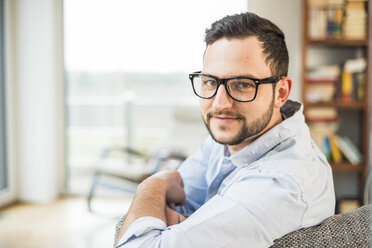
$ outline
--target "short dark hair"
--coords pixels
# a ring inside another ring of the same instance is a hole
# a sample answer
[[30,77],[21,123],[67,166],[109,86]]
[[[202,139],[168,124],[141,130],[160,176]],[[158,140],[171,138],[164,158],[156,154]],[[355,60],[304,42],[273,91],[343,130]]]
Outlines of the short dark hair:
[[287,47],[286,46],[284,34],[280,28],[270,21],[253,13],[246,12],[244,13],[228,16],[227,16],[213,23],[210,28],[207,28],[205,32],[205,41],[207,46],[222,38],[232,39],[233,38],[245,38],[251,36],[256,36],[259,41],[263,43],[263,52],[266,56],[266,63],[269,67],[273,76],[287,76],[289,60]]

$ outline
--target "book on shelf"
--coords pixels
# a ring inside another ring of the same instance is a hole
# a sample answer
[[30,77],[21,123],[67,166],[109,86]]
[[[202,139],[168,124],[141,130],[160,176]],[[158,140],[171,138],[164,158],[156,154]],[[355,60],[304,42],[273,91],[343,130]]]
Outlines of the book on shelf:
[[326,123],[337,122],[339,119],[339,117],[337,109],[333,107],[310,107],[305,110],[306,121],[311,124],[318,123]]
[[329,107],[325,108],[319,107],[310,107],[305,109],[305,115],[307,124],[308,124],[311,136],[316,144],[325,155],[329,158],[331,152],[330,148],[329,141],[325,140],[325,137],[329,137],[337,131],[338,127],[338,121],[339,117],[338,116],[337,109]]
[[323,153],[326,157],[329,162],[337,162],[337,163],[341,161],[341,155],[339,151],[335,145],[334,139],[334,135],[338,129],[338,122],[339,118],[338,113],[336,108],[328,107],[311,107],[305,110],[306,121],[309,127],[310,132],[311,136],[315,143]]
[[308,26],[308,37],[315,40],[330,39],[338,39],[361,40],[367,38],[367,13],[365,5],[366,1],[334,0],[308,0],[309,11],[308,13],[309,17]]
[[345,11],[343,27],[343,37],[346,39],[365,39],[367,36],[367,14],[366,10],[365,1],[346,1],[345,7]]
[[331,5],[342,5],[344,4],[344,0],[309,0],[307,1],[310,8],[311,7],[325,7]]
[[309,11],[310,20],[309,21],[309,37],[314,40],[319,39],[324,39],[326,38],[327,30],[327,18],[325,10],[321,8],[311,8]]
[[344,161],[349,161],[353,165],[358,165],[363,162],[363,158],[359,150],[353,142],[346,136],[340,136],[336,134],[337,126],[335,123],[326,123],[313,123],[309,125],[311,136],[315,143],[326,157],[328,161],[336,165]]
[[337,78],[340,75],[341,71],[340,66],[338,65],[323,65],[319,66],[312,68],[309,69],[307,74],[309,78],[312,78],[326,80],[333,80]]
[[342,29],[343,15],[343,11],[342,7],[329,7],[327,10],[327,37],[330,38],[338,39],[342,37]]
[[313,69],[309,71],[306,80],[307,84],[306,85],[306,91],[305,98],[307,102],[329,102],[335,99],[340,72],[340,67],[337,65],[329,65],[327,66],[321,66],[317,68],[313,68]]
[[364,73],[356,73],[355,76],[356,77],[354,81],[355,82],[357,82],[356,91],[355,96],[357,100],[362,101],[365,99],[366,89],[366,74]]
[[344,102],[357,101],[363,101],[365,96],[366,75],[365,74],[366,62],[364,58],[360,58],[356,59],[350,59],[345,62],[344,69],[342,75],[342,81],[341,85],[342,99]]
[[346,136],[340,136],[336,135],[335,138],[336,145],[339,147],[342,153],[349,162],[354,165],[358,165],[358,164],[362,163],[363,159],[361,154],[359,150],[353,142]]
[[346,70],[353,73],[356,72],[364,72],[364,71],[366,67],[366,62],[365,58],[357,58],[353,59],[347,59],[344,65],[344,70]]
[[352,94],[353,86],[352,77],[351,73],[345,70],[342,75],[342,100],[345,102],[350,102],[352,99]]
[[306,101],[311,103],[318,102],[330,102],[334,100],[341,101],[346,103],[354,101],[364,101],[366,92],[366,58],[357,58],[355,59],[347,59],[342,67],[338,65],[326,65],[315,68],[309,69],[306,79],[306,92],[304,96]]
[[332,160],[332,156],[331,151],[330,139],[329,136],[325,136],[324,138],[323,136],[322,142],[323,140],[322,149],[324,154],[329,162],[333,161]]
[[342,155],[340,150],[338,146],[336,141],[336,137],[335,135],[331,135],[329,138],[330,146],[332,161],[332,162],[336,164],[341,163],[343,159],[342,160]]
[[309,37],[315,40],[318,39],[335,38],[335,39],[343,37],[342,36],[343,10],[341,4],[340,6],[334,5],[336,6],[320,7],[311,7],[309,11],[310,20],[309,21]]
[[336,92],[336,87],[334,82],[323,82],[321,83],[310,83],[305,87],[307,87],[305,96],[307,102],[315,103],[316,102],[329,102],[333,100]]
[[336,139],[336,135],[335,134],[331,134],[323,137],[322,138],[323,143],[321,149],[328,161],[334,163],[334,164],[338,164],[342,162],[343,160],[341,152],[339,148],[335,139]]

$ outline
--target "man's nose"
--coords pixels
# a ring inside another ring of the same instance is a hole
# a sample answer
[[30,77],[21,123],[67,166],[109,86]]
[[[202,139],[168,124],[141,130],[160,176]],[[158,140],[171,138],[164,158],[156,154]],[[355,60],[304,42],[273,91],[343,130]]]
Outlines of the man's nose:
[[233,103],[234,100],[229,96],[224,85],[221,84],[217,91],[217,92],[213,100],[213,107],[217,110],[227,109],[232,107]]

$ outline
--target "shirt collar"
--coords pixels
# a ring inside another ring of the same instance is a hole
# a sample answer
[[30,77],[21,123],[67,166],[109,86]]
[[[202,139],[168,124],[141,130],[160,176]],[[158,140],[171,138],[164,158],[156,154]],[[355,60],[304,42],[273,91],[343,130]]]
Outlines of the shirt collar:
[[[295,136],[297,132],[305,122],[303,114],[303,107],[300,103],[289,100],[285,104],[281,109],[281,113],[284,119],[282,122],[272,128],[257,139],[253,142],[241,150],[230,157],[231,161],[237,166],[248,165],[257,160],[269,151],[282,142],[290,137]],[[225,156],[230,154],[228,150],[226,145],[224,151]]]

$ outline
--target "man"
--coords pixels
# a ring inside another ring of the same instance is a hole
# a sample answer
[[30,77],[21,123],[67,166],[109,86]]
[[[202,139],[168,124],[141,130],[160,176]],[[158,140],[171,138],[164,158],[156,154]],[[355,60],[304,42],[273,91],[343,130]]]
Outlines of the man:
[[136,195],[121,228],[117,246],[122,247],[270,247],[275,239],[298,229],[318,224],[334,213],[335,200],[331,169],[325,158],[313,142],[311,138],[302,113],[303,107],[298,103],[288,100],[293,81],[287,76],[288,62],[288,54],[282,31],[271,22],[252,13],[244,13],[238,15],[228,16],[214,23],[206,32],[206,48],[203,60],[203,71],[190,74],[194,92],[199,97],[202,116],[211,136],[201,146],[198,151],[187,159],[177,171],[163,171],[147,179],[139,185]]

